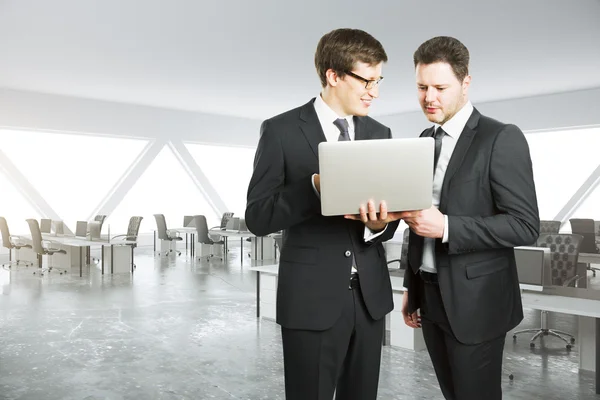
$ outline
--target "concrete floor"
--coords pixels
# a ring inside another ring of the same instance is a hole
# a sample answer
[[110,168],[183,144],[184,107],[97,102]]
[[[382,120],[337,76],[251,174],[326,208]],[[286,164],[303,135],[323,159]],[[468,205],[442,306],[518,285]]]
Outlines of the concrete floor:
[[[35,276],[28,270],[6,271],[0,267],[0,399],[20,400],[181,399],[284,399],[283,370],[280,331],[272,321],[258,321],[255,316],[255,274],[246,270],[250,263],[247,257],[241,267],[239,247],[232,247],[228,261],[195,262],[185,255],[168,258],[153,257],[151,249],[136,249],[136,274],[101,275],[96,265],[80,279],[78,274]],[[569,353],[557,339],[547,339],[542,346],[530,350],[528,336],[522,336],[514,343],[511,334],[507,336],[504,387],[504,399],[600,399],[600,395],[594,395],[594,378],[578,373],[578,346]],[[427,352],[414,352],[385,346],[383,350],[379,399],[442,399]],[[551,313],[549,320],[551,327],[577,333],[576,317]],[[526,319],[519,329],[539,326],[539,312],[526,310]],[[508,380],[508,373],[516,375],[513,383]]]

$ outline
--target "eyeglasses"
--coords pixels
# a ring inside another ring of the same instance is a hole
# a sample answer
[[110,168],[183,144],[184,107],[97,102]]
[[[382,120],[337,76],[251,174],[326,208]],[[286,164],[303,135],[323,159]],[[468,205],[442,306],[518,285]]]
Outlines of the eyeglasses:
[[365,89],[369,90],[374,88],[374,87],[379,85],[384,78],[382,77],[376,80],[369,80],[358,75],[350,71],[345,71],[346,74],[364,82],[365,82]]

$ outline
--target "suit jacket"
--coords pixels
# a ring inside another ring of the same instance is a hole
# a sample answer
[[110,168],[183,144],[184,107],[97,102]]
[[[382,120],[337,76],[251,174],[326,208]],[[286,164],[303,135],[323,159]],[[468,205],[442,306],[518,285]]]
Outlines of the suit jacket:
[[[259,237],[281,230],[285,230],[285,236],[279,264],[276,322],[289,329],[322,330],[330,328],[341,314],[344,299],[348,294],[353,255],[359,274],[362,292],[366,306],[372,318],[379,319],[393,309],[391,285],[382,241],[392,238],[396,225],[388,226],[384,233],[369,243],[364,241],[364,224],[359,221],[348,220],[343,217],[325,217],[321,215],[320,200],[313,189],[312,180],[313,173],[318,173],[318,144],[326,140],[315,110],[313,98],[309,103],[264,121],[261,127],[261,134],[255,157],[253,174],[248,188],[247,205],[245,216],[248,229]],[[368,117],[354,117],[355,131],[355,140],[392,138],[390,129]]]
[[[482,115],[475,109],[460,136],[450,160],[442,186],[439,210],[448,217],[448,244],[436,239],[435,256],[441,295],[451,328],[458,341],[467,344],[476,344],[501,336],[520,323],[523,315],[514,251],[514,247],[533,244],[539,235],[539,216],[530,155],[527,141],[518,127],[502,123]],[[405,271],[404,285],[408,290],[410,313],[420,308],[419,300],[420,276],[418,272],[422,260],[423,238],[410,231],[408,260],[410,268]],[[433,136],[433,128],[424,131],[420,136]]]

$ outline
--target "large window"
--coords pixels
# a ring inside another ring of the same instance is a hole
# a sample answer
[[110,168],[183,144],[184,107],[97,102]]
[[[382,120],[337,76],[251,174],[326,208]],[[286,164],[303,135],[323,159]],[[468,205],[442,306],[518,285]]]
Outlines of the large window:
[[29,229],[25,219],[29,218],[40,219],[41,215],[29,203],[2,172],[0,172],[0,186],[1,190],[0,201],[0,216],[6,218],[11,235],[29,234]]
[[245,213],[248,186],[253,170],[253,163],[255,152],[254,148],[211,145],[191,144],[186,144],[188,149],[212,185],[218,193],[226,205],[229,211],[234,212],[236,216],[243,218]]
[[110,224],[111,234],[125,234],[130,216],[144,216],[139,233],[147,233],[156,229],[154,214],[164,214],[169,228],[183,227],[183,216],[188,215],[205,215],[210,228],[220,223],[220,218],[206,200],[175,156],[170,148],[165,146],[109,217],[106,222]]
[[593,219],[596,221],[600,221],[600,185],[597,185],[594,190],[590,194],[580,205],[575,211],[571,217],[572,218],[578,218]]
[[[600,128],[568,130],[550,132],[532,133],[526,134],[530,149],[533,165],[534,176],[541,219],[554,219],[558,213],[581,186],[599,164],[598,149],[600,149]],[[591,204],[584,211],[592,213]],[[600,203],[596,203],[596,210],[600,207]]]
[[2,139],[0,147],[32,186],[69,227],[73,230],[77,220],[89,220],[93,211],[140,153],[146,144],[147,140],[126,139],[85,135],[23,131],[1,131]]

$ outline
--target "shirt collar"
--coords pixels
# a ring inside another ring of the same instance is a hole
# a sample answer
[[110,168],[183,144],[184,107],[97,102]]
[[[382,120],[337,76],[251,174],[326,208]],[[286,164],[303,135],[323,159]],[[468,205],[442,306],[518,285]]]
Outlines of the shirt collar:
[[340,116],[334,111],[331,108],[322,98],[320,94],[316,98],[314,104],[315,110],[319,119],[322,123],[326,123],[332,125],[335,120],[339,118],[343,118],[348,121],[350,130],[353,131],[354,124],[352,116]]
[[[472,104],[469,100],[452,118],[442,125],[443,130],[451,137],[457,140],[460,136],[474,109]],[[438,124],[434,124],[435,131],[440,125]]]

